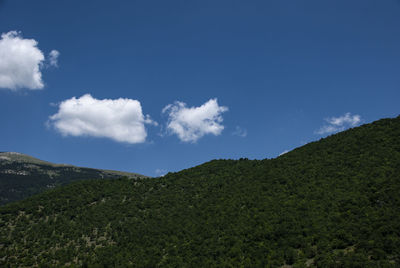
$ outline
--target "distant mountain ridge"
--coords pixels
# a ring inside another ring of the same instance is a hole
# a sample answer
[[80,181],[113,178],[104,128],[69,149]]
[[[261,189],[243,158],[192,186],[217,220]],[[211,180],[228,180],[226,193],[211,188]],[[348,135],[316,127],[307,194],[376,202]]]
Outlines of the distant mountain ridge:
[[123,177],[134,178],[147,177],[140,174],[127,172],[79,167],[67,164],[57,164],[49,162],[24,154],[16,152],[0,152],[0,205],[19,200],[40,192],[46,189],[65,184],[74,181],[88,179],[116,178]]

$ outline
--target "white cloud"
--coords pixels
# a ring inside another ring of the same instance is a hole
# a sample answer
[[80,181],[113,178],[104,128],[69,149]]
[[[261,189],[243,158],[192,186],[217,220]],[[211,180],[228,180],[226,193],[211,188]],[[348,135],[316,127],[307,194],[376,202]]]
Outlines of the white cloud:
[[33,90],[38,89],[42,89],[44,86],[40,69],[44,60],[44,56],[37,46],[38,42],[33,39],[23,39],[20,33],[15,31],[9,31],[11,32],[1,34],[0,45],[0,88],[5,88],[13,90],[16,90],[20,88],[25,88]]
[[243,137],[243,138],[247,136],[247,130],[242,128],[238,126],[237,125],[235,129],[232,133],[232,135],[236,136]]
[[283,152],[278,155],[281,156],[289,152],[289,150],[284,150]]
[[115,99],[105,99],[101,100],[93,98],[89,93],[79,98],[73,98],[65,100],[60,103],[58,112],[50,117],[49,123],[53,125],[60,133],[66,136],[89,136],[109,138],[118,142],[124,142],[132,144],[145,142],[147,135],[145,124],[150,124],[157,125],[157,123],[151,120],[148,115],[144,116],[142,110],[141,103],[136,100],[123,98]]
[[167,170],[163,169],[156,169],[155,172],[156,176],[162,177],[166,175],[167,174]]
[[324,125],[320,128],[320,129],[316,131],[316,134],[320,134],[320,135],[338,132],[346,129],[350,127],[354,127],[360,124],[361,122],[361,116],[359,115],[352,115],[351,113],[347,113],[343,115],[344,116],[327,118],[324,120],[328,123]]
[[49,57],[48,58],[50,66],[58,67],[58,58],[60,54],[60,52],[56,50],[52,50],[49,54]]
[[161,112],[168,114],[169,117],[167,125],[167,129],[172,133],[177,135],[182,142],[195,142],[200,138],[207,134],[220,135],[224,128],[221,124],[223,120],[221,113],[228,111],[228,107],[220,106],[218,104],[217,99],[211,99],[199,107],[193,107],[187,108],[185,103],[176,101],[174,104],[167,105]]

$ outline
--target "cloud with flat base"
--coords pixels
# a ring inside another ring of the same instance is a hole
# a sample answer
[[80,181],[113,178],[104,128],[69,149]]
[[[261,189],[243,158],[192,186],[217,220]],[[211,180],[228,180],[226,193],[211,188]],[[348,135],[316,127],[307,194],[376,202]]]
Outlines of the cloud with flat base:
[[155,121],[151,120],[150,116],[143,114],[141,104],[138,100],[124,98],[114,99],[99,99],[93,98],[90,94],[86,94],[78,98],[74,97],[63,101],[58,105],[58,112],[50,117],[48,123],[64,136],[87,136],[108,138],[118,142],[133,144],[142,143],[146,142],[147,132],[144,124],[158,125]]

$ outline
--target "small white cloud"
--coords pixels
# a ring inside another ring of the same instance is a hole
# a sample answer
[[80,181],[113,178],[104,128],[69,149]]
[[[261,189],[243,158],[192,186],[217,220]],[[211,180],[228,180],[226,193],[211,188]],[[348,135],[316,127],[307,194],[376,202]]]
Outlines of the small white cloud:
[[360,124],[361,122],[361,116],[359,115],[352,115],[351,113],[347,113],[344,115],[339,117],[335,117],[327,118],[324,120],[328,123],[324,125],[318,130],[315,133],[320,135],[333,133],[337,132],[342,131],[350,127],[354,127]]
[[232,133],[232,135],[242,137],[246,137],[247,135],[247,130],[242,128],[238,126],[237,125],[235,129]]
[[178,136],[181,141],[186,142],[195,142],[200,138],[207,134],[220,135],[224,128],[221,124],[223,120],[221,113],[228,111],[227,107],[218,105],[217,99],[211,99],[199,107],[192,107],[188,108],[185,103],[178,101],[173,104],[167,105],[161,112],[168,114],[167,130]]
[[25,88],[33,90],[42,89],[44,86],[40,69],[44,60],[44,56],[37,46],[38,42],[33,39],[23,39],[20,33],[15,31],[9,31],[11,32],[1,34],[0,45],[0,88],[4,88],[12,90],[16,90],[21,88]]
[[79,98],[73,98],[65,100],[60,103],[58,112],[50,117],[49,122],[57,130],[63,135],[68,136],[88,136],[109,138],[118,142],[123,142],[132,144],[145,142],[147,135],[145,124],[151,124],[156,125],[157,123],[151,120],[148,115],[144,116],[142,112],[142,108],[140,102],[136,100],[123,98],[115,99],[105,99],[101,100],[93,98],[89,93]]
[[167,170],[163,169],[156,169],[155,172],[156,176],[162,177],[163,175],[164,177],[167,172]]
[[278,155],[281,156],[289,152],[289,150],[287,150],[283,151],[283,152]]
[[50,66],[58,67],[58,58],[60,54],[60,52],[56,50],[52,50],[49,54],[49,57],[48,58]]

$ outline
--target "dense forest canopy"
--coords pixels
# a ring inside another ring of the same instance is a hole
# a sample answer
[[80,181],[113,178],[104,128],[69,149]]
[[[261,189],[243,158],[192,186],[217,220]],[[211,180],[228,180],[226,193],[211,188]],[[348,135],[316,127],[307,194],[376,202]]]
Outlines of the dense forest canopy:
[[88,179],[119,178],[123,176],[132,177],[145,177],[139,174],[108,170],[104,170],[78,167],[70,165],[56,164],[40,160],[30,156],[19,153],[11,152],[0,152],[0,205],[20,200],[41,192],[48,189],[67,184],[71,182]]
[[275,159],[257,160],[213,160],[202,165],[158,178],[151,178],[104,180],[88,180],[53,189],[21,201],[0,207],[0,267],[42,266],[135,267],[281,267],[399,267],[400,260],[400,117],[392,119],[384,119],[339,133],[296,149]]

